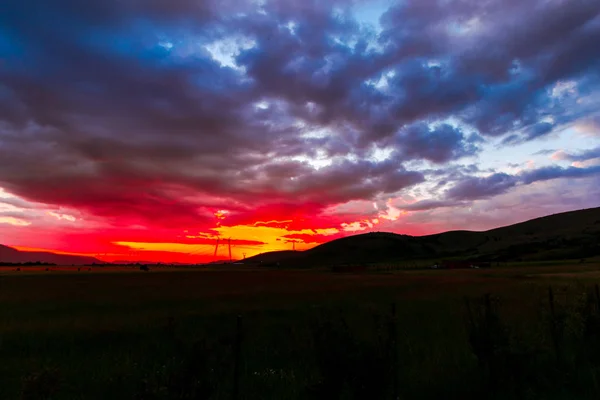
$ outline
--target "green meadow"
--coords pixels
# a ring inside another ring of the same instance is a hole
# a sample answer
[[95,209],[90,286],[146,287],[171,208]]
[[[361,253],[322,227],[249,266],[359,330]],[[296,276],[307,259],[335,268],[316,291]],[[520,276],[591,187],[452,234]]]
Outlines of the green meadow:
[[0,275],[0,399],[429,399],[502,398],[591,399],[600,396],[600,298],[595,289],[600,280],[600,261],[518,264],[474,270],[380,270],[360,273],[333,273],[327,270],[269,270],[217,269],[165,270],[82,271],[63,269],[52,271],[3,271]]

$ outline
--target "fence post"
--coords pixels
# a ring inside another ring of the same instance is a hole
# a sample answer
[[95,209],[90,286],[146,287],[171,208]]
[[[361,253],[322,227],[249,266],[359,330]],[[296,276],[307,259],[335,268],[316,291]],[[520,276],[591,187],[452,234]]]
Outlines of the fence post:
[[241,362],[241,352],[243,333],[242,316],[238,314],[236,324],[236,333],[234,347],[234,373],[233,394],[232,396],[233,400],[239,400],[239,393]]

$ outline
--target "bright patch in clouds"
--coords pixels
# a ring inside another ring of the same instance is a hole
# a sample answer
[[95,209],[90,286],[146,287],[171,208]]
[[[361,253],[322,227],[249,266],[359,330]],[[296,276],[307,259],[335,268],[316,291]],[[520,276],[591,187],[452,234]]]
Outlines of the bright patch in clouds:
[[406,212],[394,207],[392,198],[385,203],[385,208],[381,209],[376,203],[372,203],[372,205],[377,211],[377,218],[365,219],[348,223],[342,223],[341,226],[344,231],[351,232],[358,232],[373,228],[383,220],[390,222],[398,220],[402,214],[406,214]]
[[552,97],[562,97],[566,95],[577,95],[577,83],[574,81],[558,81],[554,86],[551,91]]
[[483,24],[481,19],[478,17],[473,17],[463,22],[450,24],[449,29],[449,33],[452,35],[462,36],[469,35],[473,35],[477,33],[481,29]]
[[217,210],[214,214],[217,219],[221,220],[225,219],[227,215],[229,212],[226,210]]
[[380,148],[378,147],[373,150],[371,154],[370,159],[374,161],[381,162],[386,160],[389,159],[392,154],[394,150],[394,149],[390,147],[384,148]]
[[365,221],[357,221],[349,223],[342,223],[341,225],[344,231],[351,232],[357,232],[366,230],[368,228],[374,226],[367,220],[363,220]]
[[301,162],[310,165],[313,169],[318,170],[332,165],[333,161],[332,159],[328,158],[324,151],[319,149],[316,157],[310,157],[303,155],[293,157],[292,160]]
[[3,199],[14,198],[17,196],[12,195],[7,192],[2,188],[0,186],[0,199],[5,198]]
[[211,54],[212,58],[220,63],[223,67],[227,67],[238,70],[243,71],[246,69],[236,64],[235,58],[239,55],[241,51],[253,48],[257,44],[254,40],[241,36],[233,36],[217,40],[205,46],[206,50]]
[[386,210],[382,212],[380,211],[378,217],[384,219],[391,221],[396,221],[404,212],[400,210],[392,205],[392,199],[389,199],[386,204]]
[[262,100],[262,101],[255,103],[255,107],[259,109],[264,110],[268,109],[270,105],[267,101]]
[[271,220],[269,221],[257,221],[252,225],[255,226],[260,226],[277,225],[281,226],[282,225],[289,224],[293,222],[293,220]]
[[74,216],[66,214],[59,213],[52,211],[48,211],[47,214],[59,220],[64,220],[72,222],[74,222],[77,220]]
[[[238,225],[236,226],[223,226],[213,229],[219,237],[226,238],[243,238],[247,240],[252,240],[264,243],[263,245],[253,246],[241,246],[239,247],[254,251],[255,254],[266,251],[287,250],[291,248],[286,242],[286,236],[293,235],[309,235],[307,236],[317,235],[332,236],[340,231],[335,228],[305,229],[297,230],[268,226],[256,226]],[[297,250],[307,249],[314,245],[303,243],[300,247],[296,246]]]
[[393,71],[389,71],[384,73],[377,79],[370,79],[366,81],[366,83],[381,91],[386,91],[389,87],[389,80],[394,78],[397,72]]
[[0,224],[5,224],[17,226],[27,226],[31,225],[31,223],[22,219],[16,218],[14,217],[0,216]]
[[157,44],[161,47],[165,48],[167,50],[171,50],[174,46],[174,44],[172,42],[168,41],[161,41]]

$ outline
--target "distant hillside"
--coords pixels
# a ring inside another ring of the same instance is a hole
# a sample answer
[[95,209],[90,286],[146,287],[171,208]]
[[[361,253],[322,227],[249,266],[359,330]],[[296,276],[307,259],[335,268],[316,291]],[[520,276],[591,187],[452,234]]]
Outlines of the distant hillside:
[[244,263],[275,263],[279,262],[296,257],[300,253],[296,251],[289,250],[287,251],[276,251],[259,254],[255,256],[249,257],[243,260]]
[[0,245],[0,263],[21,263],[34,262],[51,263],[59,265],[85,265],[102,263],[104,262],[93,257],[59,254],[48,252],[33,252],[21,251],[4,245]]
[[458,258],[476,260],[501,261],[574,259],[600,256],[600,208],[589,209],[557,214],[483,232],[465,231],[454,231],[419,237],[381,232],[356,235],[331,241],[306,251],[291,251],[266,253],[247,259],[246,262],[279,263],[285,266],[324,266],[343,263],[370,263],[393,262],[412,260],[432,260],[448,258]]

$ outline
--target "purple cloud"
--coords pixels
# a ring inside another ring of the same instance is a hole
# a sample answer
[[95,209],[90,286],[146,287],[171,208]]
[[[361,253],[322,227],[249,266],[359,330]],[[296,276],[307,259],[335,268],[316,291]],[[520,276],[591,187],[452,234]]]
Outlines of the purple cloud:
[[485,198],[504,193],[517,185],[518,181],[515,177],[504,173],[497,173],[485,178],[471,177],[463,180],[447,191],[446,195],[448,199],[455,200],[472,200],[480,198]]
[[[454,161],[471,156],[485,157],[482,138],[499,138],[502,146],[540,138],[571,122],[591,117],[593,105],[579,105],[579,94],[594,93],[600,88],[600,53],[595,49],[600,41],[600,3],[592,0],[576,0],[571,2],[435,0],[397,2],[381,15],[381,31],[358,21],[350,11],[352,2],[212,1],[120,1],[26,0],[8,5],[0,15],[0,186],[28,200],[72,206],[102,216],[168,224],[210,220],[210,208],[227,206],[246,211],[271,201],[300,200],[326,206],[357,199],[371,200],[395,194],[421,184],[457,183],[448,192],[448,199],[459,201],[502,194],[515,186],[554,176],[589,176],[594,170],[556,169],[533,171],[517,177],[499,173],[482,179],[452,170]],[[443,176],[419,170],[420,160],[437,164]],[[390,150],[389,157],[372,157],[374,149]]]
[[548,166],[530,170],[526,170],[516,175],[512,175],[504,173],[495,173],[487,177],[469,177],[461,179],[453,187],[446,191],[446,198],[450,200],[472,200],[491,197],[508,192],[511,189],[517,186],[528,185],[540,181],[544,181],[562,178],[584,178],[600,174],[600,166],[594,166],[585,168],[571,167],[564,168],[559,166]]
[[549,166],[522,173],[520,176],[524,184],[528,184],[539,181],[543,181],[561,178],[579,178],[591,176],[600,173],[600,166],[594,166],[586,168],[570,167],[565,168],[557,166]]
[[585,161],[600,158],[600,146],[593,148],[583,151],[576,153],[569,153],[562,151],[557,152],[551,157],[560,160],[577,161]]
[[477,134],[465,135],[460,128],[456,128],[448,124],[444,124],[431,128],[426,123],[421,123],[413,125],[399,131],[395,138],[399,156],[405,159],[423,159],[440,164],[464,157],[475,155],[479,150],[477,144],[483,141]]

